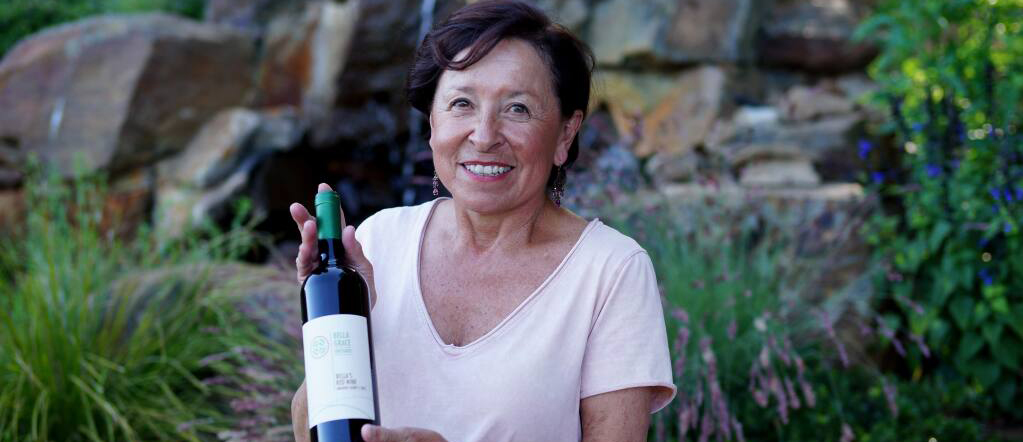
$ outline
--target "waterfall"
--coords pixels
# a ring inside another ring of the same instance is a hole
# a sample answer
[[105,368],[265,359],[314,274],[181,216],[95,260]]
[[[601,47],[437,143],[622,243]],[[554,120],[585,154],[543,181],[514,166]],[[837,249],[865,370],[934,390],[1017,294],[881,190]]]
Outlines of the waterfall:
[[[406,148],[402,170],[402,183],[404,187],[402,198],[403,205],[408,206],[416,203],[416,186],[423,184],[414,182],[415,163],[417,162],[417,155],[422,148],[421,135],[421,128],[423,121],[422,115],[414,109],[409,108],[409,138]],[[432,24],[436,0],[423,0],[420,6],[420,23],[418,35],[417,46],[422,43]]]

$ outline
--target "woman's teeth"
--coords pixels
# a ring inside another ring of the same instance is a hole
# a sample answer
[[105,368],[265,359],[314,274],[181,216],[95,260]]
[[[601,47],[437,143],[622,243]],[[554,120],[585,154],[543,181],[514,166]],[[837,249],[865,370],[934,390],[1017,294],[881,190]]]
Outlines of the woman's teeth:
[[504,174],[511,170],[511,167],[486,165],[466,164],[465,167],[471,172],[477,175],[486,176],[496,176]]

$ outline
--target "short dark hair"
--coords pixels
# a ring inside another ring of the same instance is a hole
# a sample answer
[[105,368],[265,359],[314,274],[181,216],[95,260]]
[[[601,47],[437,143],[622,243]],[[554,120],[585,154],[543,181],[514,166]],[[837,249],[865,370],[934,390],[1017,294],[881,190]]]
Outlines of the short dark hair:
[[[427,34],[415,53],[414,61],[409,71],[406,84],[406,93],[411,106],[429,116],[440,74],[445,70],[464,70],[484,57],[501,41],[510,38],[520,39],[532,45],[546,63],[553,77],[553,89],[559,101],[562,117],[569,119],[577,109],[586,114],[590,93],[594,58],[588,46],[565,28],[555,23],[536,7],[517,0],[484,0],[461,8]],[[563,169],[569,168],[579,155],[579,137],[577,133],[572,142]],[[557,168],[552,168],[547,187],[553,186],[558,178]],[[453,57],[466,48],[470,48],[465,58],[455,61]]]

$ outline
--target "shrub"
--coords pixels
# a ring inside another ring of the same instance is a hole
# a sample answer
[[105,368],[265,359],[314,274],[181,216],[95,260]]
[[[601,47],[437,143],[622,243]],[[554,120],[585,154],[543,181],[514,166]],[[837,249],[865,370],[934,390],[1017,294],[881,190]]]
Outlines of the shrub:
[[894,341],[896,352],[907,354],[914,377],[934,373],[947,383],[965,382],[976,392],[993,395],[1003,410],[1019,417],[1023,414],[1017,405],[1023,397],[1023,237],[1023,137],[1020,133],[1023,89],[1023,2],[1016,0],[883,1],[877,15],[865,23],[858,34],[874,38],[883,49],[870,72],[883,88],[876,101],[891,110],[892,122],[881,128],[899,146],[892,161],[880,165],[880,156],[870,143],[862,142],[861,155],[871,165],[875,188],[884,200],[884,210],[871,224],[868,236],[885,268],[876,285],[889,304],[886,320],[901,332],[894,339],[925,341],[927,345],[903,347]]
[[[657,202],[642,210],[612,207],[603,210],[608,221],[640,242],[651,255],[661,285],[678,398],[654,417],[649,441],[721,440],[859,440],[884,441],[905,438],[912,440],[985,440],[984,426],[972,419],[955,417],[957,413],[984,401],[980,394],[942,391],[948,387],[937,383],[910,383],[879,371],[870,355],[873,341],[885,334],[872,309],[867,251],[857,251],[854,235],[867,215],[868,205],[851,204],[838,211],[809,205],[778,210],[772,204],[747,202],[735,207],[719,200],[671,206]],[[846,273],[844,278],[833,278],[835,273]]]
[[70,186],[53,176],[32,172],[28,179],[24,230],[13,236],[0,238],[0,349],[0,440],[192,440],[209,437],[237,426],[226,405],[230,398],[205,381],[218,375],[239,379],[243,351],[232,347],[240,339],[257,346],[265,341],[238,311],[238,298],[229,291],[216,289],[222,282],[214,264],[227,261],[252,245],[252,239],[242,224],[225,233],[209,232],[202,238],[194,234],[181,241],[170,242],[144,227],[129,240],[108,235],[103,227],[117,224],[103,213],[103,187],[99,178],[80,177]]

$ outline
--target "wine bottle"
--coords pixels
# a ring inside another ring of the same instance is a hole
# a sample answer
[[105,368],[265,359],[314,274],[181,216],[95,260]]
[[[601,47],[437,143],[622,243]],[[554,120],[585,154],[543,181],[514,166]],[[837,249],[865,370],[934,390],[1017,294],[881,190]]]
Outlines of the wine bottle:
[[370,301],[367,283],[347,261],[341,238],[340,199],[334,191],[320,191],[315,198],[315,207],[318,236],[319,264],[304,281],[301,292],[302,328],[308,409],[308,423],[312,441],[331,442],[363,441],[360,430],[367,423],[380,424],[370,324]]

